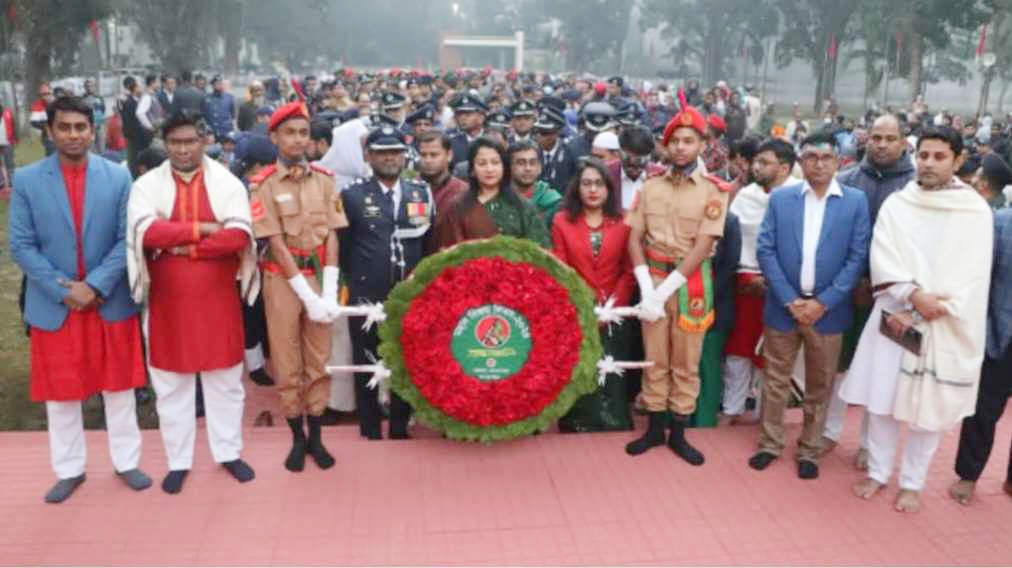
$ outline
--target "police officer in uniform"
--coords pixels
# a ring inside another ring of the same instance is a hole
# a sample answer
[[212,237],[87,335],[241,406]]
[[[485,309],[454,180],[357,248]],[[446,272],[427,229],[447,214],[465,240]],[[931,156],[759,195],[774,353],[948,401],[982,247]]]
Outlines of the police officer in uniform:
[[509,140],[510,145],[516,142],[524,140],[532,140],[532,134],[534,123],[536,119],[536,110],[533,102],[524,99],[516,102],[509,108],[512,116],[511,125],[513,132]]
[[551,188],[566,188],[571,177],[575,174],[577,166],[576,158],[561,137],[561,132],[565,119],[554,108],[545,106],[541,110],[533,128],[535,137],[539,146],[542,169],[542,173],[539,179],[548,183]]
[[392,118],[397,122],[397,125],[404,133],[405,129],[405,119],[406,115],[405,106],[405,97],[399,93],[387,91],[381,95],[381,108],[383,112]]
[[585,105],[580,114],[581,133],[570,140],[568,145],[576,160],[591,154],[593,139],[601,132],[614,129],[617,124],[615,120],[615,108],[610,104],[603,102],[590,102]]
[[451,146],[453,154],[452,162],[453,166],[467,161],[468,148],[472,141],[484,134],[484,120],[488,109],[484,102],[474,95],[465,92],[454,100],[451,106],[454,112],[454,118],[459,130],[457,134],[451,138]]
[[[373,130],[366,139],[366,157],[374,173],[372,177],[357,180],[343,189],[341,193],[349,226],[340,232],[341,252],[341,265],[348,282],[350,305],[368,302],[383,302],[394,285],[408,275],[423,256],[423,236],[429,231],[435,214],[430,187],[423,182],[401,178],[405,163],[406,146],[404,135],[396,128],[385,124]],[[368,388],[369,374],[356,374],[355,379],[356,402],[360,417],[360,434],[370,440],[381,439],[380,412],[376,391]],[[349,322],[355,364],[371,364],[370,355],[376,355],[378,343],[376,329],[362,330],[364,318],[352,318]],[[389,435],[390,439],[406,439],[410,407],[395,394],[391,392]]]

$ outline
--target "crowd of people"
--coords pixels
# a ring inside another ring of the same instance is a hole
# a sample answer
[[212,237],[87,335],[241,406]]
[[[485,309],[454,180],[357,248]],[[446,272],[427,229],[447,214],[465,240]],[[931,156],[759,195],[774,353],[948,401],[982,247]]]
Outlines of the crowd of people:
[[[237,103],[225,78],[196,76],[127,78],[115,112],[103,123],[104,105],[86,83],[84,95],[51,94],[40,118],[54,154],[15,173],[10,228],[12,255],[26,274],[24,313],[31,337],[31,397],[46,403],[53,468],[59,479],[45,500],[65,501],[86,478],[80,401],[102,393],[113,464],[129,486],[144,490],[152,481],[138,467],[140,442],[133,391],[151,381],[169,468],[161,488],[177,494],[192,466],[197,400],[201,399],[213,458],[242,483],[255,475],[241,458],[244,375],[260,386],[275,386],[293,439],[284,467],[301,472],[308,457],[323,469],[335,465],[320,432],[343,411],[355,409],[362,437],[380,440],[386,414],[389,439],[410,439],[411,407],[392,392],[385,403],[366,374],[332,381],[327,364],[370,364],[379,341],[363,317],[339,318],[339,305],[381,302],[421,259],[463,241],[508,234],[549,249],[587,282],[600,304],[637,307],[640,323],[601,327],[604,350],[616,359],[654,362],[642,375],[609,375],[600,390],[577,401],[558,426],[563,433],[634,429],[633,413],[647,414],[646,430],[625,447],[634,457],[664,444],[690,465],[704,465],[706,455],[688,440],[687,428],[758,423],[757,451],[742,464],[764,471],[785,451],[784,412],[799,404],[805,417],[794,457],[800,479],[817,479],[819,459],[838,444],[848,403],[865,407],[854,494],[868,499],[890,481],[902,423],[910,429],[899,474],[898,510],[916,512],[932,458],[943,433],[962,423],[953,497],[967,504],[991,451],[997,422],[1012,388],[1012,210],[1008,206],[1010,132],[988,115],[970,123],[943,111],[933,115],[918,98],[907,112],[873,109],[855,120],[842,116],[830,100],[824,119],[806,122],[795,104],[791,120],[781,125],[752,87],[682,85],[497,71],[487,68],[436,75],[395,69],[373,74],[344,69],[323,78],[251,81],[245,102]],[[1012,462],[1004,489],[1012,496]]]

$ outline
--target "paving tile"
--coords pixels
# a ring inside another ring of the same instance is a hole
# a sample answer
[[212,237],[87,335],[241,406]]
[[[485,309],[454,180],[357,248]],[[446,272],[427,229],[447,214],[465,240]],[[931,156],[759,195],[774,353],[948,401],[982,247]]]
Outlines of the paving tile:
[[[754,450],[758,430],[753,426],[692,430],[688,437],[708,456],[705,467],[689,467],[663,446],[633,459],[622,449],[636,432],[569,435],[553,433],[493,446],[446,441],[417,426],[415,440],[371,442],[359,439],[355,425],[324,429],[324,440],[339,462],[324,472],[310,462],[303,473],[289,473],[281,465],[291,440],[282,426],[246,429],[244,458],[257,470],[255,481],[240,485],[210,459],[202,420],[199,427],[194,467],[181,495],[168,496],[158,488],[166,467],[158,431],[145,431],[142,463],[157,485],[139,494],[129,490],[114,475],[106,453],[104,432],[87,432],[90,458],[87,483],[67,502],[57,506],[42,504],[42,496],[52,483],[45,432],[0,433],[5,465],[0,472],[0,565],[173,565],[424,565],[428,566],[487,565],[748,565],[771,566],[830,565],[1008,565],[1012,556],[1012,501],[1000,490],[1006,461],[998,451],[979,483],[977,499],[969,506],[960,506],[947,497],[957,436],[947,434],[932,466],[919,515],[894,512],[895,482],[869,502],[851,496],[850,485],[862,477],[850,463],[857,446],[859,413],[852,408],[840,447],[822,460],[819,480],[798,481],[790,450],[765,472],[754,472],[745,463]],[[277,409],[273,390],[250,388],[254,402],[246,410]],[[799,415],[787,413],[789,444],[797,437]],[[1012,418],[999,424],[998,441],[1012,437]]]

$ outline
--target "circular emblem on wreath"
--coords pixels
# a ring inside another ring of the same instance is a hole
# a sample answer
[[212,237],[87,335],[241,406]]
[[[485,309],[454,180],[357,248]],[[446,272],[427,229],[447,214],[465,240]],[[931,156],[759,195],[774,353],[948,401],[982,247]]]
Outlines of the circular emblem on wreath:
[[467,242],[422,260],[408,279],[395,286],[383,307],[388,319],[379,327],[380,354],[391,373],[390,388],[413,407],[420,421],[454,439],[489,441],[508,439],[540,431],[566,413],[577,399],[596,390],[596,366],[602,351],[594,309],[594,294],[580,277],[548,252],[528,241],[500,236],[491,239]]

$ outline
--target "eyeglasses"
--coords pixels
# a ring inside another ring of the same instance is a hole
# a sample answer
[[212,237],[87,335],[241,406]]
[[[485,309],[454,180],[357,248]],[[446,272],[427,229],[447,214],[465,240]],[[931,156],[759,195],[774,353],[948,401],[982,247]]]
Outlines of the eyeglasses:
[[835,154],[824,154],[820,155],[814,154],[807,154],[801,157],[801,161],[813,165],[817,163],[819,164],[828,165],[834,163],[837,158]]

